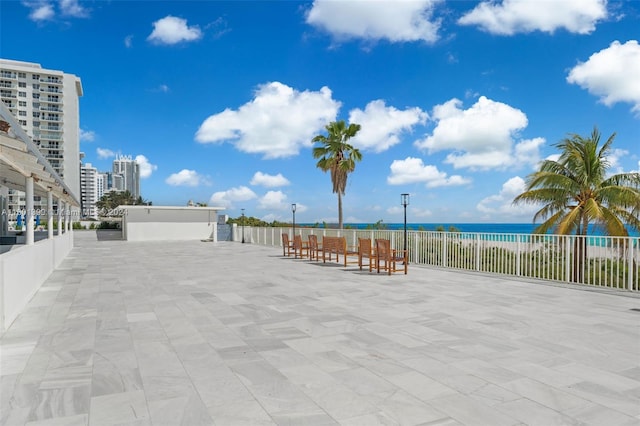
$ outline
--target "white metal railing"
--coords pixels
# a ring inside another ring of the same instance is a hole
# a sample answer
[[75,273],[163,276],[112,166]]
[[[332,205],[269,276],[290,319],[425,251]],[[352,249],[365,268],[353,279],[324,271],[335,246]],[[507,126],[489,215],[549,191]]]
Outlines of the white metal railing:
[[[407,244],[409,261],[414,264],[515,276],[559,282],[585,284],[600,287],[640,291],[640,237],[575,236],[524,234],[421,231],[407,230]],[[320,241],[322,236],[346,236],[348,245],[357,246],[358,238],[389,239],[393,248],[404,248],[404,230],[346,229],[342,230],[321,228],[295,227],[295,234],[307,239],[309,234],[316,234]],[[233,241],[241,241],[243,233],[246,242],[270,246],[282,247],[282,233],[293,234],[293,228],[237,226]]]

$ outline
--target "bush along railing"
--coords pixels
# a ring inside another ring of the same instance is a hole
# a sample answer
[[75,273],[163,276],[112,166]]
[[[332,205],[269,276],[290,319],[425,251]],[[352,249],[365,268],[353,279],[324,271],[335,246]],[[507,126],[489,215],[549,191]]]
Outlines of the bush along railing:
[[[617,289],[640,291],[640,237],[617,237],[595,236],[479,233],[424,231],[407,231],[407,244],[410,263],[421,265],[515,276],[559,282],[574,283]],[[385,230],[377,229],[367,230],[319,228],[296,228],[295,232],[306,240],[310,234],[318,235],[320,241],[322,236],[346,236],[348,245],[357,246],[358,238],[382,238],[389,239],[393,248],[404,248],[404,232],[400,230]],[[288,233],[292,239],[292,228],[280,227],[245,227],[245,241],[257,244],[282,247],[282,233]],[[241,241],[240,229],[236,229],[235,241]]]

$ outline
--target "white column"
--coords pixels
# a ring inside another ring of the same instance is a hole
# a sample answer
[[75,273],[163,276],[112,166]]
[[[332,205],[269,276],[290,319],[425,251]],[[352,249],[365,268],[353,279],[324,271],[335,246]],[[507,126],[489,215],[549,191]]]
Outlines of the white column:
[[63,225],[63,211],[65,207],[65,203],[60,199],[58,199],[58,220],[57,224],[58,232],[58,236],[62,235]]
[[65,214],[65,227],[67,232],[70,231],[71,225],[71,210],[70,212],[71,205],[67,203],[66,205]]
[[49,190],[47,194],[47,220],[48,238],[51,239],[53,238],[53,196],[51,190]]
[[30,176],[26,178],[26,189],[25,193],[26,201],[26,215],[25,220],[26,228],[26,245],[34,245],[34,187],[34,182],[33,177]]

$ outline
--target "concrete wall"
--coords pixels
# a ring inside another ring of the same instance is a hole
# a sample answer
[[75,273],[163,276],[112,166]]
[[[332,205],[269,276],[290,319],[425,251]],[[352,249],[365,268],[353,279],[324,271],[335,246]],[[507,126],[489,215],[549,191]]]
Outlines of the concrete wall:
[[70,231],[62,235],[36,242],[34,245],[16,246],[11,250],[0,255],[0,332],[4,332],[23,310],[26,305],[55,268],[59,266],[62,261],[73,248],[73,235]]
[[190,240],[217,239],[217,212],[213,209],[193,207],[187,208],[181,207],[143,206],[121,206],[123,210],[123,239],[130,241]]

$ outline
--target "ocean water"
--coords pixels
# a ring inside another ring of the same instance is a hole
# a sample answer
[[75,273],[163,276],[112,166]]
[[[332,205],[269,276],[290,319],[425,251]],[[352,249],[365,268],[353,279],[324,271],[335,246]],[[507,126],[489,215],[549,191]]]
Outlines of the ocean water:
[[[439,227],[443,227],[446,232],[453,226],[461,232],[484,233],[528,234],[533,234],[534,229],[539,225],[530,223],[407,223],[407,229],[412,230],[417,230],[434,231]],[[391,230],[399,230],[404,229],[404,223],[384,223],[382,225]],[[591,225],[588,234],[592,236],[601,236],[605,235],[601,228]],[[373,224],[364,223],[349,223],[344,226],[357,229],[366,229]],[[640,236],[639,232],[629,231],[630,236]]]

